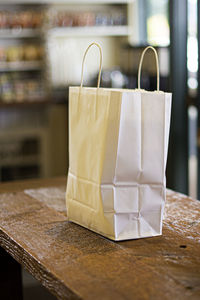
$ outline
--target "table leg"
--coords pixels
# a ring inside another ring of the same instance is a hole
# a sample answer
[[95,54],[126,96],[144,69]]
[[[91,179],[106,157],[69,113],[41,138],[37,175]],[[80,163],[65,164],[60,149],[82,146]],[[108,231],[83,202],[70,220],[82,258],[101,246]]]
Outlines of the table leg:
[[21,300],[23,299],[22,280],[21,268],[20,264],[13,259],[4,249],[0,247],[0,298],[2,299],[11,300],[15,299],[16,300]]

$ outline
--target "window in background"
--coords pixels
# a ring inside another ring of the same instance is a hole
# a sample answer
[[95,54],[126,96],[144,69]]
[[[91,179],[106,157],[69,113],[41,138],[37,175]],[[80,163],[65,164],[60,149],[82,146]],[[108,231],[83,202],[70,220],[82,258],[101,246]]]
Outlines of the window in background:
[[187,50],[187,60],[188,80],[188,90],[189,96],[194,97],[197,95],[197,91],[198,83],[197,79],[198,63],[198,51],[197,30],[197,0],[188,0],[188,29]]
[[198,74],[198,51],[197,28],[197,0],[188,0],[187,4],[188,6],[188,26],[187,49],[187,72],[188,78],[187,83],[189,100],[188,115],[188,124],[189,156],[188,168],[189,170],[189,195],[197,199],[197,178],[198,160],[197,151],[198,147],[197,142],[198,115],[198,111],[196,106],[198,82],[197,78]]
[[159,0],[161,1],[153,0],[148,0],[147,3],[147,43],[156,46],[168,46],[170,42],[169,20],[168,19],[168,0]]

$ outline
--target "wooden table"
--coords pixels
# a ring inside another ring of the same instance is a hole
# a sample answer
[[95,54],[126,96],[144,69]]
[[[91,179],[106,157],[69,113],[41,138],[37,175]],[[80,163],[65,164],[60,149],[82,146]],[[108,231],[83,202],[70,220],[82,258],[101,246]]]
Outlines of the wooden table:
[[[68,222],[66,218],[65,203],[64,197],[66,182],[65,177],[48,180],[29,181],[22,183],[9,183],[0,185],[0,245],[15,259],[9,265],[5,258],[6,254],[2,251],[1,260],[1,277],[5,277],[6,269],[2,269],[2,265],[7,264],[7,270],[12,270],[15,260],[22,265],[37,279],[59,299],[90,299],[94,300],[121,299],[161,299],[180,300],[187,299],[200,299],[200,202],[171,191],[167,192],[166,210],[162,236],[137,240],[118,242],[113,242],[75,224]],[[19,273],[9,271],[7,275],[14,286],[14,275]],[[3,290],[1,286],[0,293],[1,299],[10,299],[1,297]],[[4,284],[4,290],[8,287]],[[17,291],[19,284],[15,286]],[[16,297],[11,299],[20,299]]]

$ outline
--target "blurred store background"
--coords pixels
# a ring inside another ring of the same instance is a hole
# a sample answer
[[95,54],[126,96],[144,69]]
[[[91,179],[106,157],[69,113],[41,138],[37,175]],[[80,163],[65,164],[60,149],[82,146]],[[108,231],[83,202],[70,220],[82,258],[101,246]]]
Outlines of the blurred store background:
[[[27,1],[13,0],[6,1],[0,0],[0,182],[4,181],[40,177],[48,177],[67,174],[68,162],[68,86],[80,84],[81,63],[84,51],[90,42],[95,41],[99,42],[103,48],[103,68],[101,86],[108,87],[116,87],[133,88],[137,87],[137,74],[139,58],[143,48],[150,44],[157,48],[160,62],[161,90],[173,92],[172,122],[167,173],[167,186],[181,192],[188,193],[194,197],[199,198],[200,175],[198,176],[198,165],[199,147],[198,130],[199,126],[198,117],[200,93],[200,74],[198,58],[200,35],[200,5],[198,0],[97,0],[93,1],[87,0],[60,1],[44,0]],[[153,55],[150,51],[145,59],[142,77],[142,87],[149,90],[155,90],[156,84],[155,64]],[[86,59],[86,67],[84,77],[84,85],[95,86],[98,68],[97,49],[93,48]]]
[[[150,44],[157,48],[160,62],[161,90],[173,92],[172,120],[167,175],[167,186],[177,191],[186,193],[200,200],[200,140],[199,131],[200,123],[199,119],[200,81],[200,33],[200,1],[196,0],[73,0],[31,0],[0,0],[0,182],[23,179],[58,176],[67,174],[68,164],[68,86],[80,84],[81,65],[83,54],[89,43],[96,40],[103,46],[103,68],[101,86],[112,87],[136,88],[139,58],[144,47]],[[33,278],[24,271],[24,299],[54,299],[47,291],[41,288]],[[145,59],[142,75],[142,87],[149,90],[156,90],[156,83],[155,64],[153,55],[150,51]],[[84,78],[84,85],[95,86],[97,81],[98,63],[98,52],[94,47],[87,56]]]

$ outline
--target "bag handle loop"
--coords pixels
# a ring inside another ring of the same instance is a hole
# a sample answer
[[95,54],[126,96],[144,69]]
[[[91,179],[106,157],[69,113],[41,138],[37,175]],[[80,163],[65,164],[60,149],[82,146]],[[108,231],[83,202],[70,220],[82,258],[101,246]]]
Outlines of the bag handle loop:
[[82,89],[83,85],[83,80],[84,64],[87,53],[90,48],[90,47],[94,45],[98,47],[100,54],[99,70],[97,85],[97,88],[101,87],[100,86],[101,73],[102,69],[102,49],[100,45],[98,43],[94,42],[90,44],[87,48],[84,54],[82,64],[81,79],[81,84],[80,86]]
[[144,56],[147,50],[149,49],[153,50],[153,51],[155,55],[156,62],[157,78],[157,91],[159,91],[160,82],[158,81],[160,81],[159,66],[158,56],[157,52],[155,48],[151,46],[149,46],[145,48],[142,53],[140,60],[138,72],[138,89],[140,89],[140,84],[141,74],[141,70]]

